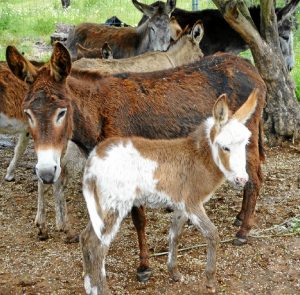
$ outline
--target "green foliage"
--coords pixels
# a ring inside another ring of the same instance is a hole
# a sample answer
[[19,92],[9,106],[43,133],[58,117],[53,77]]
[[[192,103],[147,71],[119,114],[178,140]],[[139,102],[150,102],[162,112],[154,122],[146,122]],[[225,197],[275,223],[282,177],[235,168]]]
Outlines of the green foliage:
[[292,219],[291,221],[290,228],[291,226],[291,231],[296,233],[300,234],[300,218],[296,218],[296,217]]

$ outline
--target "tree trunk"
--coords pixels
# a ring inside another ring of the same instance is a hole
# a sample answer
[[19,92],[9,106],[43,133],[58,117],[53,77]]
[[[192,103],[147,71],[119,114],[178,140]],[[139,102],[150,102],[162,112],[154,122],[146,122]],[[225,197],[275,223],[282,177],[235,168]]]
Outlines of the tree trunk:
[[285,64],[280,47],[278,35],[277,20],[274,7],[273,0],[261,0],[261,36],[253,24],[254,23],[249,21],[249,12],[245,12],[245,4],[241,1],[230,0],[226,1],[222,0],[212,0],[222,13],[225,19],[241,36],[250,47],[254,60],[255,64],[267,87],[267,103],[264,112],[264,117],[265,121],[264,125],[266,134],[268,139],[271,144],[275,144],[287,139],[300,140],[300,105],[296,99],[294,83]]
[[61,0],[61,1],[63,8],[66,8],[70,6],[70,0]]

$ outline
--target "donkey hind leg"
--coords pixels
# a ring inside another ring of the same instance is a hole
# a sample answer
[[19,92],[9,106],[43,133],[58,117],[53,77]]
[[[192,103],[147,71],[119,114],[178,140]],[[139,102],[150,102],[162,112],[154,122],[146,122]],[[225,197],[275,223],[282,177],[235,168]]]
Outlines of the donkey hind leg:
[[45,202],[45,197],[44,199],[45,191],[45,184],[42,183],[42,181],[38,180],[38,197],[37,212],[35,220],[35,224],[38,228],[38,236],[39,240],[47,240],[49,236],[48,235],[48,231],[46,225],[46,221]]
[[216,254],[219,241],[219,238],[217,229],[207,216],[202,205],[198,210],[189,215],[191,221],[194,225],[202,234],[207,240],[208,247],[207,254],[207,261],[206,270],[205,270],[207,282],[206,286],[209,293],[215,293],[216,289],[216,282],[215,278],[216,272]]
[[19,134],[18,141],[16,145],[14,150],[14,154],[13,158],[10,163],[7,169],[6,175],[5,176],[5,180],[8,181],[13,181],[15,178],[14,174],[17,163],[19,159],[24,153],[29,141],[29,133],[26,131]]
[[255,213],[256,202],[258,197],[262,182],[262,174],[260,165],[254,167],[249,164],[248,166],[249,180],[246,185],[244,189],[243,204],[241,213],[242,211],[243,216],[241,226],[239,230],[236,235],[236,239],[233,242],[233,244],[238,246],[247,243],[247,237],[254,223]]
[[131,212],[131,216],[138,235],[138,240],[140,252],[140,264],[138,268],[137,269],[137,277],[138,281],[143,282],[147,282],[149,279],[151,275],[152,271],[150,267],[149,266],[149,255],[148,251],[147,240],[145,231],[146,223],[146,219],[145,212],[143,207],[137,207],[133,206]]
[[169,249],[167,267],[168,265],[168,270],[172,279],[175,281],[182,281],[183,277],[179,271],[178,272],[177,262],[178,240],[182,232],[183,226],[186,222],[188,219],[185,213],[181,211],[174,212],[174,213],[170,229],[169,236]]
[[111,212],[103,212],[102,219],[103,224],[102,229],[99,229],[100,240],[96,235],[90,222],[86,228],[82,233],[80,239],[83,256],[84,274],[84,285],[87,294],[105,295],[110,294],[106,281],[105,260],[110,244],[117,232],[120,226],[122,221],[127,214],[126,210],[122,210],[122,214],[118,210]]
[[[93,229],[91,222],[89,222],[86,228],[82,232],[80,236],[80,242],[83,258],[83,264],[84,286],[87,295],[92,295],[109,294],[109,290],[107,285],[105,271],[105,257],[108,251],[108,247],[101,246],[100,242]],[[101,288],[100,292],[98,292],[97,281]]]

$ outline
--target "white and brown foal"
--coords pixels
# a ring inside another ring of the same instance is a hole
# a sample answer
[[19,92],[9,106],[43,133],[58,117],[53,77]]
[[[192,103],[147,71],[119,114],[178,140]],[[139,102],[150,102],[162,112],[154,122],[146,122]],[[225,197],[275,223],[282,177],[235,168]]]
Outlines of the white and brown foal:
[[[216,251],[218,243],[218,233],[216,228],[207,216],[203,205],[226,179],[236,186],[243,187],[249,179],[246,170],[246,146],[252,132],[244,125],[254,112],[257,104],[257,91],[253,91],[243,105],[236,111],[234,115],[230,117],[226,94],[221,95],[213,107],[213,116],[204,121],[196,130],[186,138],[170,140],[152,140],[136,137],[124,138],[118,137],[108,139],[97,145],[89,157],[86,166],[83,181],[83,192],[86,202],[92,226],[88,225],[81,235],[81,244],[83,253],[84,271],[84,285],[87,294],[108,294],[109,290],[106,282],[105,259],[110,244],[120,227],[122,221],[130,211],[133,206],[141,206],[158,207],[171,206],[175,211],[169,234],[169,246],[168,269],[173,280],[178,281],[183,279],[177,268],[177,240],[188,217],[208,241],[206,274],[208,291],[215,292],[216,256]],[[92,230],[97,235],[98,241],[92,238]],[[94,243],[100,243],[98,253]]]

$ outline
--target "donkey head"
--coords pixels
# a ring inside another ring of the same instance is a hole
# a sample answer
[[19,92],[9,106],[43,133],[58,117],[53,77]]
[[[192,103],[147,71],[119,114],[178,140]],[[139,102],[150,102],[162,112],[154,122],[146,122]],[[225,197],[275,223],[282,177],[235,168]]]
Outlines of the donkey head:
[[236,111],[234,115],[230,117],[227,102],[227,96],[224,94],[219,97],[213,108],[213,117],[208,119],[207,122],[208,137],[213,157],[215,163],[224,175],[226,179],[238,187],[244,186],[248,180],[249,177],[246,171],[246,144],[248,143],[251,133],[248,128],[244,125],[251,116],[255,110],[257,102],[257,95],[258,91],[254,90],[250,95],[245,103]]
[[167,0],[167,3],[165,4],[161,2],[157,7],[153,7],[149,5],[143,4],[136,0],[132,0],[135,7],[148,17],[148,20],[142,25],[138,28],[144,28],[144,26],[147,26],[148,42],[149,46],[147,51],[166,51],[170,43],[171,38],[170,21],[170,16],[175,8],[176,4],[176,0]]
[[45,183],[54,183],[58,178],[61,171],[60,160],[68,141],[72,134],[73,123],[72,116],[73,110],[69,99],[66,95],[65,82],[71,70],[71,58],[66,48],[60,43],[56,43],[49,63],[39,69],[35,67],[21,54],[17,50],[15,47],[7,46],[6,56],[7,62],[11,70],[18,78],[27,82],[29,87],[27,94],[23,103],[23,108],[28,120],[30,131],[33,138],[38,160],[36,167],[36,172],[39,179]]
[[287,5],[280,9],[276,10],[278,28],[278,32],[281,50],[287,67],[290,72],[293,69],[295,62],[293,47],[293,29],[297,21],[293,20],[295,11],[300,0],[291,0]]

